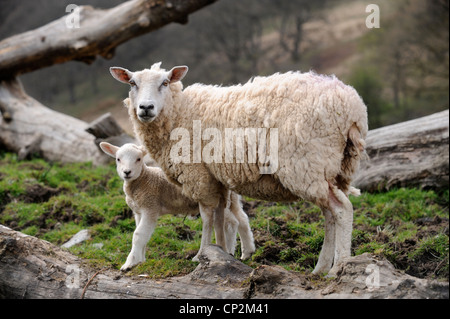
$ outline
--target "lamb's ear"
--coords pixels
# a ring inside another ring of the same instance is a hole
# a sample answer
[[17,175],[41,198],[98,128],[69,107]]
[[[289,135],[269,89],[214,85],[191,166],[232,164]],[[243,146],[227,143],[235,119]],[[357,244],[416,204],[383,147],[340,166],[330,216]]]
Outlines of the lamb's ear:
[[128,109],[128,108],[130,105],[130,98],[127,98],[123,100],[123,106]]
[[143,145],[139,145],[138,147],[143,154],[144,156],[148,154],[147,150]]
[[188,71],[188,67],[186,66],[175,66],[177,67],[173,67],[169,72],[169,74],[168,76],[170,80],[170,83],[175,83],[173,82],[181,81],[184,77]]
[[116,157],[116,154],[119,149],[119,147],[118,147],[106,142],[101,142],[99,146],[103,151],[104,152],[108,155],[114,158]]
[[111,67],[110,70],[111,75],[117,80],[123,83],[129,84],[129,82],[131,78],[133,73],[130,71],[124,68],[118,67]]

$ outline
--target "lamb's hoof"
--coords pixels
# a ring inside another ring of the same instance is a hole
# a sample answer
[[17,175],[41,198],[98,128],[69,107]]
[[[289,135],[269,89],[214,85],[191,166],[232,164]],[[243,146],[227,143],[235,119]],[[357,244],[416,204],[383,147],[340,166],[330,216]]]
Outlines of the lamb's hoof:
[[140,263],[142,262],[136,262],[134,263],[126,263],[119,269],[123,272],[126,272],[131,270],[134,267]]
[[200,262],[199,257],[198,258],[199,254],[198,254],[192,258],[192,261],[196,262]]
[[240,259],[243,261],[246,260],[250,259],[252,255],[252,253],[243,253]]
[[124,265],[120,268],[120,271],[125,272],[130,271],[132,268],[132,266]]

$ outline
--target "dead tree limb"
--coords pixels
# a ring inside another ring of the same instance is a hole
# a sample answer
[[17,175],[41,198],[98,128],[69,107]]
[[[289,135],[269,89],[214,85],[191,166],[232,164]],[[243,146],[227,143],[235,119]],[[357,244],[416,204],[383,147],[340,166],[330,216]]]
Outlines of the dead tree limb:
[[355,177],[353,184],[357,187],[367,191],[388,190],[394,187],[404,187],[435,188],[448,187],[449,183],[449,111],[447,110],[432,115],[369,131],[366,141],[369,159],[361,161],[361,166]]
[[218,299],[231,298],[237,299],[266,298],[342,298],[351,299],[384,298],[448,298],[448,283],[415,278],[396,270],[388,261],[375,259],[369,253],[345,259],[337,279],[317,285],[319,278],[288,271],[279,266],[262,266],[254,270],[226,253],[219,246],[209,245],[200,257],[200,263],[192,273],[185,276],[156,280],[138,277],[123,276],[118,269],[93,269],[82,260],[62,249],[38,238],[28,236],[0,225],[0,299],[7,298],[65,298],[78,299],[82,297],[86,299],[109,298],[120,299],[143,298],[187,299],[210,298]]
[[8,120],[4,116],[0,116],[0,145],[11,151],[18,153],[21,159],[36,152],[49,161],[76,162],[91,161],[95,164],[107,163],[107,159],[97,147],[94,136],[85,131],[88,125],[84,122],[75,118],[52,110],[44,106],[26,94],[19,80],[0,81],[0,106],[9,109]]
[[133,38],[160,28],[172,22],[187,23],[188,15],[218,0],[131,0],[110,9],[96,9],[90,6],[81,6],[71,14],[79,14],[79,27],[75,23],[70,24],[71,19],[76,19],[69,16],[64,16],[48,24],[36,29],[10,37],[0,42],[0,79],[10,79],[20,74],[72,60],[77,60],[90,63],[99,55],[108,59],[113,57],[115,48],[119,45]]

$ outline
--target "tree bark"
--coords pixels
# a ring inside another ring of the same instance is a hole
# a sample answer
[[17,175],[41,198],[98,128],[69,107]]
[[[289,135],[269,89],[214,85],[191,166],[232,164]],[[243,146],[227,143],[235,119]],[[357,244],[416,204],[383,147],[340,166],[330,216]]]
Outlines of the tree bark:
[[447,110],[432,115],[369,131],[366,141],[368,158],[362,162],[353,182],[354,186],[366,191],[377,191],[388,190],[394,187],[408,187],[431,188],[437,189],[443,187],[448,187],[449,183],[449,111]]
[[[108,158],[97,147],[94,136],[85,131],[88,125],[87,123],[70,116],[52,110],[44,106],[26,94],[19,80],[0,81],[0,104],[1,108],[0,127],[0,145],[19,154],[21,159],[36,152],[47,160],[64,162],[62,163],[91,161],[96,165],[106,163]],[[6,119],[3,110],[9,115]]]
[[[182,277],[155,280],[139,277],[124,276],[119,270],[107,269],[93,269],[80,259],[66,251],[45,241],[12,230],[0,224],[0,298],[77,298],[96,299],[100,298],[129,299],[136,298],[195,299],[202,298],[225,299],[278,298],[342,298],[351,299],[384,298],[448,298],[449,287],[448,283],[419,279],[399,272],[386,260],[377,260],[368,254],[352,257],[345,260],[336,279],[322,281],[317,277],[294,272],[290,272],[279,266],[262,266],[254,270],[229,255],[216,245],[209,245],[200,257],[200,263],[192,273]],[[168,312],[178,311],[174,302]]]
[[0,79],[10,79],[20,74],[52,65],[74,60],[78,60],[90,63],[99,55],[108,59],[113,57],[115,48],[122,43],[140,35],[153,31],[166,25],[171,22],[186,23],[188,15],[218,0],[131,0],[110,9],[95,9],[90,6],[80,6],[78,10],[74,11],[71,15],[79,13],[79,27],[75,24],[73,16],[64,16],[48,24],[36,29],[10,37],[0,42]]

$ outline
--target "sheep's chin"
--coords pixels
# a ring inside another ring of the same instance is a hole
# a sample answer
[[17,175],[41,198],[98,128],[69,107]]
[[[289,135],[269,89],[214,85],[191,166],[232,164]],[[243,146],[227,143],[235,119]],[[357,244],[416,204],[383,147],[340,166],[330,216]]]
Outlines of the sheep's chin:
[[142,117],[138,116],[139,121],[143,123],[150,123],[156,118],[155,116],[151,117],[147,116],[146,117]]

